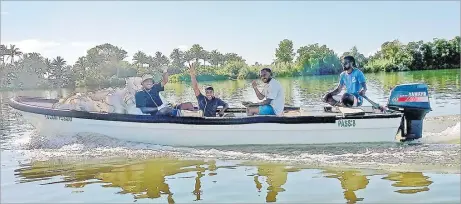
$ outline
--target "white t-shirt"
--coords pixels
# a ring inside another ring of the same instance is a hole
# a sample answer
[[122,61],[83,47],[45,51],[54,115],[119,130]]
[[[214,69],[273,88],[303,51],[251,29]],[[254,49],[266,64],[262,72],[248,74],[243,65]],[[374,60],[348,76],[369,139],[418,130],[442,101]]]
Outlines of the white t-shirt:
[[265,85],[263,89],[263,94],[265,95],[266,99],[272,99],[270,105],[273,107],[275,114],[279,116],[283,114],[284,108],[285,98],[284,91],[281,85],[278,81],[273,78],[272,78],[270,82],[266,84]]

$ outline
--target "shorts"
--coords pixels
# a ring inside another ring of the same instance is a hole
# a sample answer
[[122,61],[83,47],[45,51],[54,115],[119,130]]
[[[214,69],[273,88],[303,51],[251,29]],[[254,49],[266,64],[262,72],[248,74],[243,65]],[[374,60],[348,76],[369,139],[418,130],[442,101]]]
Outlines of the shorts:
[[[354,95],[356,100],[355,99],[356,103],[354,101],[354,107],[357,107],[362,105],[363,103],[363,97],[356,93],[351,94]],[[341,101],[341,96],[337,95],[333,95],[335,96],[331,96],[333,97],[331,98],[337,102]]]
[[363,97],[358,94],[359,93],[356,93],[352,94],[356,97],[357,101],[356,107],[357,106],[361,106],[363,103]]
[[259,115],[276,115],[272,106],[270,105],[262,105],[264,106],[259,106]]

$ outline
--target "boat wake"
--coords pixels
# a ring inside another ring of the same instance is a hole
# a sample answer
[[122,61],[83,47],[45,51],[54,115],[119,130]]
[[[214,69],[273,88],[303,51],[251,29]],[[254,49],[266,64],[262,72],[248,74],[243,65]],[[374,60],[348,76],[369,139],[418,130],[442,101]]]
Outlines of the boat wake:
[[460,131],[461,133],[460,126],[460,122],[457,122],[455,126],[449,127],[440,133],[426,132],[421,140],[422,142],[427,144],[430,143],[443,143],[460,144]]

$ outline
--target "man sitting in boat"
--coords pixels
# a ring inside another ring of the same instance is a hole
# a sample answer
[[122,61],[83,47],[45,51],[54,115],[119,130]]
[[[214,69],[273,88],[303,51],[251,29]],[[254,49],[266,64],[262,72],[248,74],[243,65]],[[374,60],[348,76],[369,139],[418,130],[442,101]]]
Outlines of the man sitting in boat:
[[144,114],[159,115],[166,116],[177,116],[177,110],[170,107],[163,103],[160,96],[159,92],[164,91],[164,86],[168,81],[168,76],[167,67],[164,67],[163,72],[163,80],[159,83],[154,83],[153,76],[149,74],[145,74],[142,78],[142,90],[137,92],[135,95],[136,107],[140,109]]
[[197,83],[196,76],[195,65],[193,65],[189,64],[191,80],[194,91],[199,105],[199,109],[203,111],[205,117],[216,117],[217,108],[220,106],[224,107],[219,111],[219,115],[223,117],[225,110],[229,108],[228,104],[219,98],[215,97],[214,93],[214,89],[210,86],[210,87],[205,88],[205,96],[201,93]]
[[244,105],[248,107],[247,109],[247,113],[249,116],[256,115],[275,115],[279,116],[283,115],[285,98],[284,91],[280,83],[276,79],[272,78],[273,74],[270,68],[263,68],[260,72],[260,77],[264,84],[263,92],[258,91],[256,80],[252,82],[252,86],[259,100],[263,100],[262,102],[256,103],[249,102],[245,102]]
[[342,61],[343,71],[340,75],[340,79],[338,85],[335,90],[328,93],[324,96],[323,100],[333,106],[338,105],[340,102],[332,97],[340,93],[343,87],[346,87],[346,93],[341,97],[341,101],[343,105],[348,107],[355,106],[361,106],[363,102],[363,97],[367,89],[366,83],[366,79],[362,71],[357,68],[356,63],[354,57],[350,56],[345,56]]

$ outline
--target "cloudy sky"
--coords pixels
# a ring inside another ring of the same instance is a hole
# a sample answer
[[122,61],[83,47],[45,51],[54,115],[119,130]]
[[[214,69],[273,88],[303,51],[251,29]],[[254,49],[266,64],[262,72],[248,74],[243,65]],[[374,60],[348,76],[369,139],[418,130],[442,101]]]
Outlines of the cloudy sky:
[[129,53],[129,62],[136,51],[141,50],[149,54],[160,51],[168,56],[174,48],[188,49],[193,43],[198,43],[208,50],[217,49],[222,52],[234,52],[240,54],[249,62],[271,63],[274,58],[275,49],[279,42],[286,38],[293,40],[295,50],[301,46],[313,43],[325,44],[339,53],[349,50],[355,44],[361,53],[368,54],[375,52],[383,42],[398,39],[403,42],[423,40],[428,42],[434,38],[452,38],[460,33],[460,1],[421,1],[341,2],[328,1],[324,2],[295,1],[291,2],[273,1],[264,2],[216,1],[188,2],[184,1],[142,1],[138,2],[122,1],[103,1],[99,2],[83,1],[70,2],[62,1],[37,2],[27,1],[19,2],[1,1],[1,44],[16,44],[24,52],[39,52],[46,57],[62,56],[71,64],[93,46],[107,42],[122,47]]

